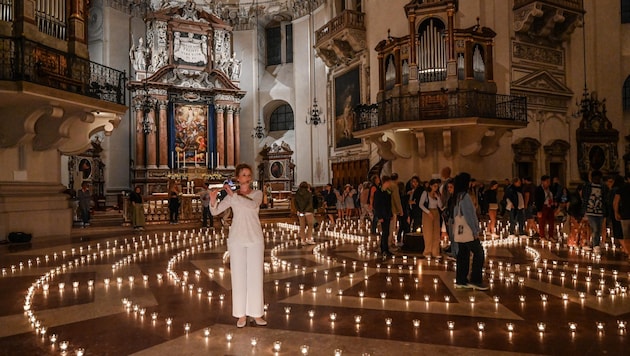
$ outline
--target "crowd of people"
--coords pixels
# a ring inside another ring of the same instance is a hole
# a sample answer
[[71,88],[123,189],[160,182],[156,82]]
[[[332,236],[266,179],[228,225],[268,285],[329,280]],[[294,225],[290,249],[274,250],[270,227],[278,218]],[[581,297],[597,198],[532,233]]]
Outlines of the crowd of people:
[[[502,189],[496,180],[485,183],[470,177],[465,187],[457,187],[456,177],[451,177],[451,168],[444,167],[439,177],[423,182],[416,175],[403,182],[395,172],[389,176],[374,176],[356,187],[349,184],[336,188],[329,184],[320,191],[312,190],[315,212],[320,204],[324,222],[332,226],[343,220],[358,219],[362,227],[368,226],[374,236],[380,226],[382,258],[386,259],[402,246],[405,233],[420,232],[424,241],[423,257],[437,257],[444,254],[447,259],[457,260],[462,244],[456,242],[457,231],[453,231],[454,208],[460,201],[454,198],[465,190],[470,201],[471,211],[477,220],[482,222],[480,231],[478,222],[472,228],[475,236],[481,235],[487,238],[500,238],[511,237],[532,238],[555,243],[562,240],[569,245],[600,254],[602,241],[617,242],[626,254],[630,251],[630,203],[623,203],[630,201],[630,177],[612,176],[604,177],[600,171],[592,171],[588,180],[573,190],[562,184],[559,178],[542,175],[537,183],[530,177],[515,177],[504,181]],[[465,248],[475,253],[476,248]],[[448,247],[442,247],[448,239]],[[469,205],[464,202],[460,208]],[[312,233],[306,238],[310,241]]]
[[[405,236],[413,232],[422,236],[424,243],[422,257],[431,258],[444,257],[457,262],[455,288],[487,290],[482,271],[485,259],[481,238],[535,238],[551,243],[561,239],[570,246],[576,246],[598,255],[605,240],[613,244],[616,240],[626,255],[630,252],[630,176],[603,176],[600,171],[591,171],[588,181],[572,190],[562,184],[558,178],[542,175],[537,186],[530,177],[506,179],[501,193],[500,184],[494,180],[486,184],[477,181],[464,171],[451,178],[451,168],[446,167],[441,170],[440,176],[423,183],[417,175],[404,182],[396,173],[380,176],[376,174],[356,188],[349,184],[336,188],[329,184],[321,189],[315,189],[307,182],[301,182],[293,200],[299,223],[299,246],[314,245],[317,228],[336,228],[343,220],[358,219],[360,226],[373,235],[380,235],[380,253],[384,261],[392,257],[397,250],[404,246]],[[203,208],[203,227],[212,227],[212,217],[232,208],[234,223],[229,231],[228,248],[232,272],[233,312],[238,327],[244,327],[248,321],[260,325],[266,325],[263,315],[262,268],[264,257],[264,246],[258,212],[263,202],[264,192],[251,189],[252,171],[250,166],[242,164],[236,167],[235,174],[238,185],[225,184],[223,189],[208,189],[207,183],[199,193]],[[137,186],[130,196],[132,204],[132,225],[137,229],[144,225],[141,189]],[[179,206],[176,194],[171,194],[169,203],[171,223],[177,223]],[[322,222],[317,221],[317,212],[322,214]]]

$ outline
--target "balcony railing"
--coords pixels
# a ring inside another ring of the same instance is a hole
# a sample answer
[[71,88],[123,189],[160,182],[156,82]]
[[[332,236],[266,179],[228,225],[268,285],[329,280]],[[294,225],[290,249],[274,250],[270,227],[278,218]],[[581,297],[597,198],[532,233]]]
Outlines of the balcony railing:
[[365,30],[364,14],[360,12],[349,10],[344,10],[341,14],[334,18],[316,32],[316,44],[317,44],[333,36],[337,33],[346,28]]
[[16,38],[0,37],[0,80],[15,81],[26,81],[83,95],[119,104],[125,104],[125,84],[126,78],[125,73],[71,54],[65,53],[43,45],[23,38]]
[[584,11],[583,0],[515,0],[513,9],[517,9],[534,2],[541,2],[571,10]]
[[451,119],[471,117],[490,118],[510,121],[516,123],[527,123],[527,105],[525,97],[485,93],[473,91],[450,93],[422,93],[418,95],[413,95],[390,98],[373,105],[360,105],[355,110],[356,118],[354,124],[354,130],[359,131],[398,122],[413,122],[426,120]]

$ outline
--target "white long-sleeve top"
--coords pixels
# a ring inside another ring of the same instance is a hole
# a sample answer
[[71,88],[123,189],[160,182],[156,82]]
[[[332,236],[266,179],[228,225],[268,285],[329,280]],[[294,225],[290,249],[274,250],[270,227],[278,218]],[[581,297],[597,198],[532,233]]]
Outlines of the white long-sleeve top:
[[[430,214],[430,210],[428,209],[442,209],[442,202],[438,194],[438,197],[434,199],[430,197],[427,191],[423,191],[422,195],[421,196],[419,205],[422,210],[423,211],[428,214]],[[427,201],[428,199],[428,208],[425,206]]]
[[235,192],[232,196],[227,196],[217,204],[210,206],[211,213],[216,216],[227,209],[231,207],[233,212],[232,223],[229,232],[229,239],[233,242],[239,242],[244,244],[257,243],[263,242],[263,234],[259,216],[259,209],[263,196],[261,190],[252,190],[248,195],[244,196],[240,195]]

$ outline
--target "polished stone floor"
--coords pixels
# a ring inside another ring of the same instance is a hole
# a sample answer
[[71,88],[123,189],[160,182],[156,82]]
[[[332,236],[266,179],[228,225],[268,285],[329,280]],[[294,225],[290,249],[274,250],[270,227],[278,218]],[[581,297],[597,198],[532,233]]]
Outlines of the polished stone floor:
[[630,320],[629,265],[623,254],[610,243],[600,257],[560,244],[545,245],[528,238],[484,242],[487,252],[484,278],[491,288],[485,292],[454,289],[454,263],[441,259],[420,259],[417,253],[402,250],[385,262],[377,256],[378,244],[376,239],[350,223],[333,231],[318,231],[317,245],[299,248],[295,242],[296,226],[269,221],[265,224],[266,254],[265,277],[266,328],[252,325],[237,330],[231,311],[230,270],[225,258],[227,231],[201,229],[191,225],[150,226],[146,231],[134,232],[127,228],[99,228],[75,229],[71,236],[43,238],[28,244],[0,244],[0,355],[301,355],[393,355],[434,354],[451,355],[536,354],[565,355],[624,354],[630,344],[625,321]]

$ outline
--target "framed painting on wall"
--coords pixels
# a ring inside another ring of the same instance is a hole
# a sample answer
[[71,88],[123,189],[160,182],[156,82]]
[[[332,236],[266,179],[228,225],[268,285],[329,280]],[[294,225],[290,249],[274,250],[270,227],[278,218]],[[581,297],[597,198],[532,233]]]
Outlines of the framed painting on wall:
[[356,66],[345,72],[335,77],[333,90],[334,94],[334,134],[335,148],[338,149],[360,144],[361,138],[355,138],[353,134],[354,124],[354,108],[360,104],[361,98],[360,71],[360,66]]
[[174,147],[177,157],[173,160],[184,166],[187,164],[204,164],[206,160],[208,130],[207,126],[208,116],[208,107],[204,105],[176,104],[175,108],[173,121],[174,127]]

